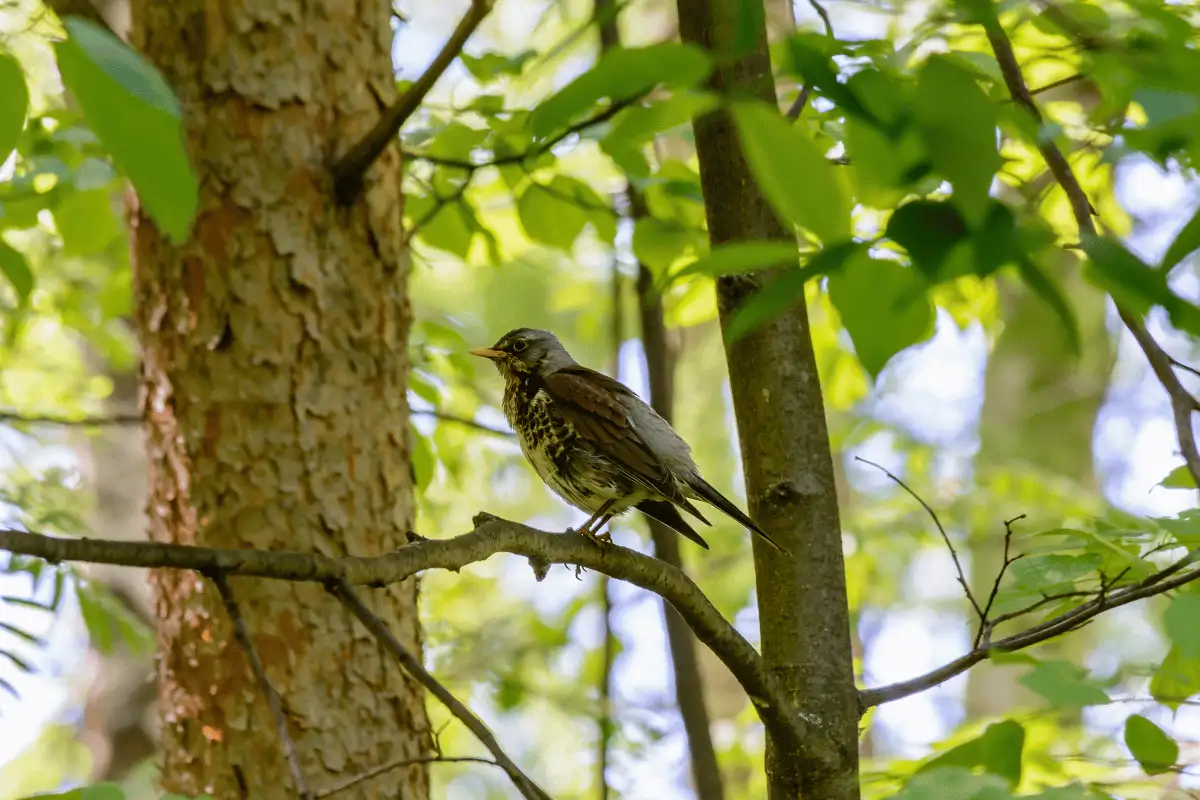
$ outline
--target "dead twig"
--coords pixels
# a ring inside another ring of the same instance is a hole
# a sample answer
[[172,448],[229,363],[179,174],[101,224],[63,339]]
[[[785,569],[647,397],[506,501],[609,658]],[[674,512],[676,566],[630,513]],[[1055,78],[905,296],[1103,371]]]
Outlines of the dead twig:
[[239,609],[233,592],[224,573],[217,569],[205,573],[216,587],[233,625],[235,637],[242,649],[258,684],[266,698],[273,717],[298,795],[306,800],[313,797],[304,777],[295,747],[287,728],[287,723],[279,696],[270,682]]
[[389,762],[366,771],[336,786],[318,793],[314,796],[314,800],[324,800],[352,788],[357,785],[396,769],[414,765],[438,763],[480,763],[500,767],[501,765],[495,760],[481,757],[433,755],[433,756],[400,759]]

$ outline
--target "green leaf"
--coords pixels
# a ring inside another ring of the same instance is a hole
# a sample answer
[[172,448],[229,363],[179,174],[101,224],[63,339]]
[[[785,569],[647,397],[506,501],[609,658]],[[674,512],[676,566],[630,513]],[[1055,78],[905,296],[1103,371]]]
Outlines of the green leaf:
[[1105,704],[1109,702],[1109,698],[1102,688],[1087,681],[1087,671],[1067,661],[1060,660],[1041,662],[1029,673],[1023,676],[1018,682],[1046,699],[1055,708],[1078,708],[1083,706]]
[[186,239],[198,206],[198,183],[185,150],[180,104],[156,69],[103,28],[80,18],[70,17],[64,22],[70,38],[54,45],[63,82],[74,95],[94,131],[117,164],[131,180],[146,211],[175,242]]
[[4,631],[23,640],[30,644],[39,645],[42,643],[38,637],[11,624],[6,622],[0,621],[0,631]]
[[1167,273],[1189,255],[1200,248],[1200,208],[1196,213],[1184,226],[1168,248],[1163,258],[1159,268],[1163,273]]
[[945,767],[982,767],[988,772],[1003,778],[1014,788],[1020,783],[1022,771],[1022,755],[1025,738],[1025,727],[1013,720],[1006,720],[988,726],[982,735],[957,746],[922,765],[918,772],[923,772]]
[[587,219],[594,227],[598,238],[602,241],[611,243],[615,240],[616,232],[617,215],[611,204],[599,195],[588,183],[568,175],[558,174],[552,180],[546,189],[567,203],[571,203],[583,210]]
[[964,219],[954,207],[947,203],[927,200],[919,200],[902,205],[890,216],[885,235],[908,251],[915,267],[925,274],[931,284],[947,278],[974,272],[973,264],[966,270],[950,269],[947,263],[955,249],[969,240],[969,230]]
[[465,260],[470,250],[477,229],[475,215],[465,202],[460,200],[443,205],[432,218],[422,224],[418,231],[419,238],[428,245],[455,255]]
[[952,201],[971,225],[979,225],[984,221],[990,202],[988,194],[994,175],[1002,163],[997,149],[996,130],[997,119],[994,108],[970,75],[943,57],[934,56],[927,61],[918,74],[917,91],[913,109],[915,118],[927,142],[928,150],[936,168],[954,187]]
[[37,800],[125,800],[125,793],[117,784],[109,783],[102,783],[73,789],[63,793],[37,795]]
[[808,281],[821,275],[831,273],[841,268],[845,261],[866,246],[852,242],[847,242],[823,250],[811,258],[803,267],[788,269],[738,306],[728,324],[726,334],[730,341],[736,341],[803,300]]
[[1100,555],[1088,553],[1083,555],[1075,556],[1060,554],[1032,555],[1017,561],[1011,565],[1012,574],[1020,586],[1031,589],[1046,589],[1065,583],[1072,583],[1094,572],[1102,566],[1103,561]]
[[518,200],[517,209],[521,223],[530,239],[547,244],[569,254],[576,240],[589,220],[589,212],[582,208],[578,204],[565,199],[552,189],[535,182],[529,185]]
[[0,239],[0,269],[13,287],[22,305],[28,300],[34,286],[34,277],[31,269],[24,255]]
[[1200,596],[1194,593],[1184,592],[1176,595],[1164,615],[1164,622],[1167,634],[1185,657],[1192,658],[1200,658]]
[[486,83],[501,75],[519,76],[522,72],[526,63],[536,55],[536,50],[526,50],[514,56],[508,56],[498,53],[485,53],[477,57],[466,53],[460,55],[462,63],[475,79],[481,83]]
[[656,274],[662,275],[677,259],[685,255],[693,245],[697,238],[695,233],[674,222],[661,220],[655,217],[647,216],[636,220],[632,240],[632,250],[638,260]]
[[798,128],[792,125],[773,108],[762,103],[740,102],[733,105],[733,114],[744,153],[757,183],[780,217],[786,222],[814,233],[826,244],[835,244],[850,238],[850,204],[832,167],[815,143]]
[[926,293],[926,285],[917,271],[894,262],[872,258],[861,251],[828,280],[829,297],[837,309],[854,345],[859,361],[875,379],[890,359],[904,348],[928,339],[933,333],[934,313],[933,306]]
[[1168,771],[1179,759],[1179,748],[1177,743],[1152,721],[1143,716],[1134,714],[1127,718],[1124,733],[1124,740],[1130,751],[1148,775],[1155,775]]
[[111,653],[114,640],[112,626],[112,618],[103,607],[94,588],[89,584],[81,582],[77,586],[77,596],[82,616],[92,644],[103,654]]
[[1200,694],[1200,658],[1186,656],[1179,647],[1175,645],[1169,652],[1151,680],[1150,691],[1154,699],[1175,710],[1185,701],[1196,694]]
[[749,272],[768,268],[795,264],[798,258],[797,248],[794,242],[751,241],[724,244],[713,248],[708,255],[689,263],[670,276],[668,283],[692,275],[702,275],[713,277]]
[[412,445],[412,453],[411,457],[415,487],[422,492],[430,483],[434,475],[436,466],[436,457],[427,438],[421,435],[414,427],[410,426],[410,434]]
[[925,772],[919,772],[910,779],[901,793],[892,796],[892,800],[1011,800],[1012,796],[1004,779],[990,774],[976,775],[963,767],[947,766]]
[[1174,468],[1168,475],[1159,485],[1165,488],[1195,489],[1197,488],[1187,464]]
[[18,142],[28,112],[29,96],[21,65],[15,58],[7,54],[0,53],[0,163],[6,161]]
[[86,191],[69,192],[63,195],[53,211],[56,226],[63,241],[63,254],[68,255],[81,255],[105,249],[120,233],[110,194],[105,188]]
[[701,92],[679,92],[659,101],[632,107],[620,115],[609,132],[601,141],[601,146],[607,150],[614,142],[618,148],[623,145],[636,145],[651,141],[657,134],[690,124],[692,120],[717,106],[719,102],[715,95]]
[[1116,300],[1129,304],[1136,312],[1144,314],[1152,304],[1161,306],[1168,312],[1173,326],[1200,337],[1200,308],[1175,294],[1167,284],[1167,272],[1151,268],[1113,239],[1084,233],[1081,237],[1081,244],[1089,258],[1087,274],[1091,279],[1113,294]]
[[0,656],[8,660],[20,671],[27,673],[35,672],[31,665],[15,654],[5,650],[0,649]]
[[605,98],[615,103],[644,94],[660,83],[672,87],[687,87],[696,85],[708,75],[711,63],[703,51],[694,45],[671,42],[665,42],[641,48],[615,48],[602,55],[596,65],[539,105],[530,115],[529,126],[535,136],[546,137],[570,124]]

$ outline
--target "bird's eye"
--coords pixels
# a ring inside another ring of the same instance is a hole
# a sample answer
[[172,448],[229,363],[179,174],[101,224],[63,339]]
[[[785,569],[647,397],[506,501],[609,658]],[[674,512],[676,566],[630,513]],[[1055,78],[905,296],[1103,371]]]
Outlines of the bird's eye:
[[512,343],[512,349],[514,353],[520,353],[524,351],[529,347],[529,341],[522,339],[518,339]]

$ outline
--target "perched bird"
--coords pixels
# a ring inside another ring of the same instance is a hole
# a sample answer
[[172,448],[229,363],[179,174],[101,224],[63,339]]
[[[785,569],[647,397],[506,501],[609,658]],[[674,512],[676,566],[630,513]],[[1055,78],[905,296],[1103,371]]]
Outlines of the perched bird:
[[708,545],[679,513],[682,508],[706,525],[711,525],[690,501],[703,499],[761,537],[777,549],[786,552],[758,525],[702,478],[688,447],[668,423],[632,391],[618,381],[577,363],[553,334],[544,330],[520,328],[508,332],[494,346],[472,350],[471,354],[492,360],[505,381],[504,412],[518,439],[523,452],[542,480],[568,503],[592,515],[578,532],[608,542],[610,538],[599,533],[612,517],[635,507],[708,550]]

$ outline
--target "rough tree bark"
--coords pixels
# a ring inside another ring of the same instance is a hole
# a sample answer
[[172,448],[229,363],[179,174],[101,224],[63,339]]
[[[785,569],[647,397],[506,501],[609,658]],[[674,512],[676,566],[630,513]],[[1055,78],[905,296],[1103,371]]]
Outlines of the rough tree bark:
[[[394,96],[389,0],[360,3],[133,1],[131,43],[161,69],[182,100],[189,149],[201,183],[199,215],[187,244],[171,244],[135,206],[132,210],[136,313],[143,352],[143,385],[151,474],[150,522],[153,539],[192,544],[374,555],[399,545],[412,517],[407,403],[408,264],[401,244],[400,155],[390,149],[370,171],[363,198],[346,209],[333,204],[329,164],[371,126]],[[281,696],[307,781],[315,792],[391,759],[424,755],[430,739],[421,692],[338,604],[315,585],[235,579],[232,583],[267,674]],[[192,574],[159,570],[152,575],[158,621],[160,715],[163,723],[164,785],[171,791],[227,798],[296,796],[273,723],[211,584]],[[410,581],[375,592],[372,604],[408,647],[419,652],[416,584]],[[339,796],[425,798],[429,789],[426,768],[410,765],[361,784]]]
[[[859,797],[857,766],[857,708],[835,481],[821,393],[804,304],[799,304],[752,335],[727,346],[731,382],[752,516],[791,552],[791,558],[783,558],[757,540],[754,544],[757,593],[764,660],[804,713],[818,717],[844,754],[836,769],[818,769],[803,752],[787,752],[768,739],[767,764],[769,795],[773,800],[848,800]],[[793,240],[762,196],[743,157],[734,126],[725,112],[715,112],[694,122],[710,238],[714,245],[743,240]],[[739,30],[739,0],[677,0],[682,40],[725,53]],[[716,91],[776,103],[764,26],[760,21],[755,46],[746,56],[718,61],[712,82]],[[722,278],[716,286],[723,329],[736,307],[774,276],[771,272]]]

